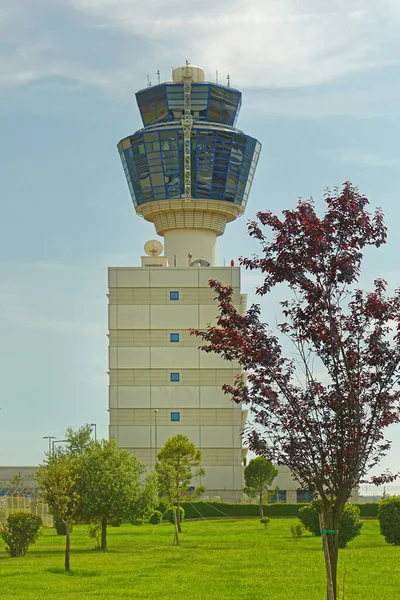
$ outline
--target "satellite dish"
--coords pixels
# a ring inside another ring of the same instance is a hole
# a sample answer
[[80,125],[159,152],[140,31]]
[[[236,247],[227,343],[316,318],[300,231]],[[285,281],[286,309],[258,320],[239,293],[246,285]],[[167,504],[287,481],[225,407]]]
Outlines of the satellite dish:
[[154,256],[152,257],[158,256],[162,253],[163,249],[163,247],[162,243],[157,240],[150,240],[145,243],[144,248],[145,253],[149,256]]
[[197,260],[196,260],[191,263],[190,262],[190,266],[193,266],[198,265],[202,267],[209,267],[211,263],[203,259],[199,259]]

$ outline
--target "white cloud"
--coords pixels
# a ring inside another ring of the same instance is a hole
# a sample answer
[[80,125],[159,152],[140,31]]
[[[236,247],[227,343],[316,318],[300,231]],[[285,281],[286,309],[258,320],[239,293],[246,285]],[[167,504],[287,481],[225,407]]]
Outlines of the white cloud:
[[144,3],[127,0],[73,0],[73,6],[94,18],[96,24],[150,40],[160,48],[160,61],[183,61],[187,57],[206,68],[210,77],[218,67],[221,73],[232,73],[236,85],[257,86],[295,86],[316,84],[364,69],[393,62],[393,55],[384,48],[393,32],[393,20],[398,20],[400,15],[394,3],[386,0],[379,6],[371,0],[346,1],[340,0],[333,5],[316,0],[307,0],[296,5],[290,0],[243,0],[202,3],[196,7],[182,0],[167,3],[162,0],[150,0]]
[[200,4],[179,0],[149,0],[144,3],[137,0],[61,0],[57,3],[47,0],[36,0],[34,4],[23,0],[0,0],[0,87],[16,86],[43,80],[60,81],[71,88],[94,87],[120,95],[131,95],[141,81],[145,86],[146,74],[160,69],[163,79],[169,79],[171,67],[187,59],[204,67],[209,79],[214,79],[217,68],[222,82],[229,72],[234,87],[281,88],[316,85],[368,69],[397,63],[400,57],[397,40],[400,11],[396,0],[382,0],[379,4],[372,0],[338,0],[334,5],[318,0],[304,0],[300,3],[286,0],[205,0]]

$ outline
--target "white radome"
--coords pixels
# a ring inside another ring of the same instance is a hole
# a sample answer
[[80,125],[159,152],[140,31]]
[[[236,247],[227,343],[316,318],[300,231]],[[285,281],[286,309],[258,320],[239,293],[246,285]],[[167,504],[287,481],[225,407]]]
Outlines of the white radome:
[[185,77],[188,73],[193,83],[204,83],[205,79],[205,71],[200,67],[195,65],[187,64],[189,65],[174,68],[172,72],[173,83],[183,83]]
[[149,256],[159,256],[162,252],[163,250],[163,246],[161,242],[157,240],[150,240],[145,243],[144,248],[145,253]]

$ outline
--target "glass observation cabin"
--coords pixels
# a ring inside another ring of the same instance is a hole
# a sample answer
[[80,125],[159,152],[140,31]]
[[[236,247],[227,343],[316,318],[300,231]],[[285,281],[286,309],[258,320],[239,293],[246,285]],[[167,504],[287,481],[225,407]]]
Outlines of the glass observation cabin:
[[[214,200],[232,203],[245,209],[262,144],[234,127],[241,107],[241,92],[233,88],[209,82],[192,82],[190,88],[190,106],[193,122],[190,135],[191,197],[197,200]],[[135,208],[147,203],[168,200],[180,200],[184,198],[184,134],[182,123],[184,112],[184,84],[170,82],[152,86],[135,93],[144,128],[120,141],[118,148],[129,188]]]

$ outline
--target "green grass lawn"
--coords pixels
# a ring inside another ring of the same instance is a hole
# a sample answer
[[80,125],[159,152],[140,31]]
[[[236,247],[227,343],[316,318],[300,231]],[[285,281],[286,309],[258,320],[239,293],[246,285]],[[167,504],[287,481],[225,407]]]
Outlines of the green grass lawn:
[[[184,523],[180,547],[173,547],[173,528],[170,524],[134,526],[126,525],[119,528],[109,527],[108,552],[93,550],[94,542],[87,536],[87,526],[75,526],[72,536],[71,566],[74,574],[70,577],[63,572],[64,548],[65,538],[56,535],[54,530],[45,529],[36,544],[31,546],[26,557],[11,558],[5,553],[3,543],[0,544],[0,566],[1,598],[41,599],[84,599],[88,598],[144,600],[200,599],[215,600],[325,600],[325,571],[320,539],[307,535],[297,543],[291,538],[290,527],[297,519],[272,519],[267,532],[257,520],[197,521]],[[400,548],[387,545],[382,537],[376,520],[369,520],[365,524],[361,535],[340,552],[339,581],[346,570],[346,589],[345,600],[400,600]]]

